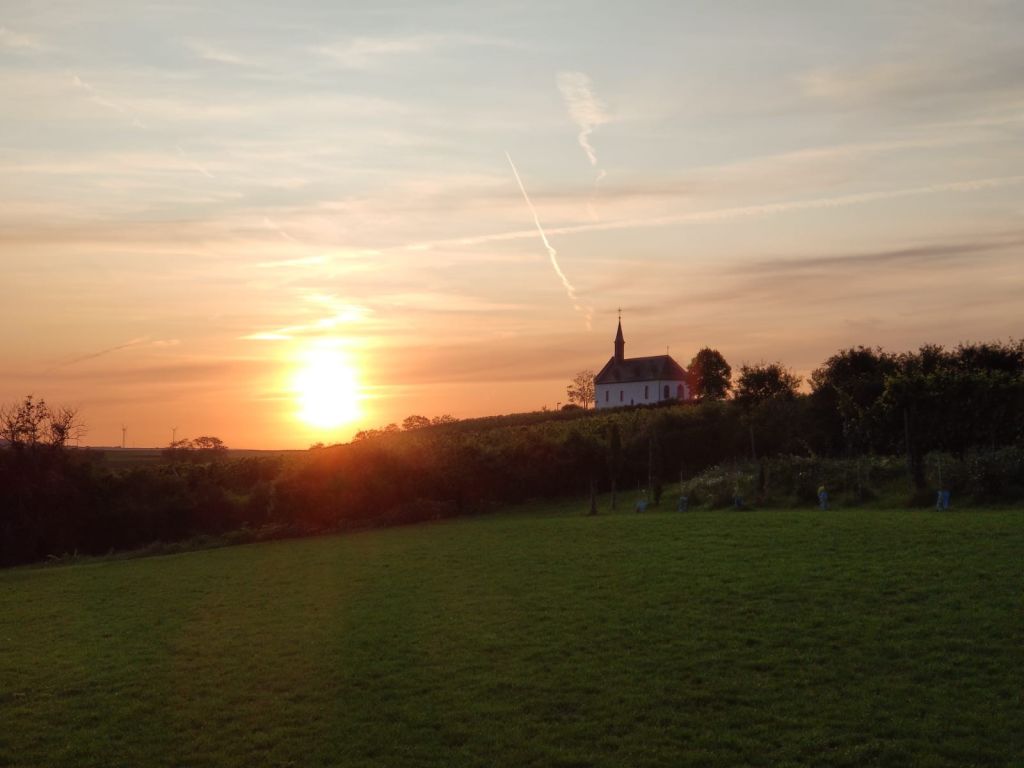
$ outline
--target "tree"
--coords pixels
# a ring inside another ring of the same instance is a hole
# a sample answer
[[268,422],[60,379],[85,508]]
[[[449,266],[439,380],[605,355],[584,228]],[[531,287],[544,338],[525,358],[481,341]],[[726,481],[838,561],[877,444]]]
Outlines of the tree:
[[404,431],[410,431],[431,425],[431,420],[425,416],[419,415],[410,415],[403,420],[402,427]]
[[1024,341],[1015,342],[1011,341],[1007,343],[997,342],[959,345],[952,356],[958,365],[965,370],[980,371],[1000,371],[1019,376],[1024,375]]
[[593,371],[589,370],[583,370],[576,373],[567,387],[567,396],[570,401],[579,405],[586,410],[594,403],[595,393],[595,375]]
[[32,395],[28,395],[20,404],[0,407],[0,439],[15,449],[32,448],[40,445],[56,448],[63,448],[71,440],[76,439],[84,433],[84,425],[79,421],[77,410],[69,407],[50,408],[43,399],[36,401]]
[[169,444],[167,448],[163,449],[162,454],[165,459],[176,462],[184,461],[190,457],[192,450],[192,444],[190,440],[185,439],[179,440],[172,440]]
[[771,400],[792,400],[796,395],[801,379],[780,363],[776,362],[769,364],[762,364],[751,366],[745,364],[741,367],[735,395],[737,401],[746,405],[754,405]]
[[839,418],[832,431],[838,430],[840,439],[848,452],[859,452],[880,446],[877,403],[885,390],[887,377],[898,372],[900,365],[897,356],[882,350],[862,346],[839,351],[811,374],[810,382],[814,399],[823,418],[833,422]]
[[703,400],[724,400],[731,388],[731,367],[720,353],[716,350],[705,347],[698,352],[691,361],[689,369],[696,395]]
[[227,447],[220,438],[213,436],[201,436],[192,440],[192,445],[194,449],[202,451],[219,452],[223,452],[227,451]]

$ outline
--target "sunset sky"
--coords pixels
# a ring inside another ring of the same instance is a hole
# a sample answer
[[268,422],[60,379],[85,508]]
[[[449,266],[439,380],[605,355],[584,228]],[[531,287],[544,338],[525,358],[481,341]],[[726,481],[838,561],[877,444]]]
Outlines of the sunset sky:
[[[573,372],[599,368],[612,353],[617,307],[622,306],[627,356],[669,352],[685,366],[700,346],[715,346],[733,364],[780,360],[803,376],[839,348],[865,343],[903,351],[927,343],[1019,338],[1024,327],[1024,5],[1018,2],[711,3],[389,2],[9,2],[0,11],[0,265],[3,271],[0,403],[30,394],[81,408],[89,445],[119,445],[124,424],[130,445],[152,446],[202,434],[219,435],[230,447],[305,447],[414,414],[469,416],[556,407]],[[524,190],[555,254],[544,245]]]

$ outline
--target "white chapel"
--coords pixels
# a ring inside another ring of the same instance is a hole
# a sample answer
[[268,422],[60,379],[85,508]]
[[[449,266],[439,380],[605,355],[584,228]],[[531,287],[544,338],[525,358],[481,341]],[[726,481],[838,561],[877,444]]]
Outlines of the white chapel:
[[694,399],[688,373],[669,354],[626,359],[624,355],[624,339],[620,318],[614,344],[614,354],[595,377],[595,404],[598,409],[634,405],[651,404],[668,400],[687,401]]

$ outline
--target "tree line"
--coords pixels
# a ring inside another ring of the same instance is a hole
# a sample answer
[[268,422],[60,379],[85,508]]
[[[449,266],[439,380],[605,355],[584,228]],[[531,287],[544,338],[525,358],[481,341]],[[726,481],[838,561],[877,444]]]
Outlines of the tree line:
[[1024,345],[1012,342],[962,345],[953,349],[929,346],[905,354],[864,347],[839,350],[810,375],[810,392],[799,392],[799,380],[780,363],[741,366],[734,382],[728,364],[705,367],[697,403],[520,414],[473,419],[411,417],[400,427],[366,431],[350,444],[316,447],[298,456],[235,459],[216,442],[169,447],[161,464],[122,469],[107,468],[98,452],[67,447],[79,427],[76,414],[29,399],[0,413],[0,565],[25,563],[67,553],[93,554],[240,530],[259,535],[296,535],[477,513],[511,502],[602,492],[642,492],[655,503],[666,484],[695,477],[711,467],[741,461],[758,463],[789,456],[805,461],[823,457],[888,456],[906,467],[909,487],[926,486],[926,457],[937,450],[955,459],[980,452],[1016,451],[1004,464],[1010,490],[1022,484],[1024,432]]

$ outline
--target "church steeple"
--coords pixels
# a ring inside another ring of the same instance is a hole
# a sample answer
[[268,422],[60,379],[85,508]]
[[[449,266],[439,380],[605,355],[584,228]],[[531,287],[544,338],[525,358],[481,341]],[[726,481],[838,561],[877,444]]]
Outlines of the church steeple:
[[624,359],[624,339],[621,324],[621,310],[620,310],[618,326],[617,332],[614,343],[614,347],[615,351],[614,356],[616,362],[622,362]]

